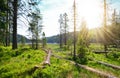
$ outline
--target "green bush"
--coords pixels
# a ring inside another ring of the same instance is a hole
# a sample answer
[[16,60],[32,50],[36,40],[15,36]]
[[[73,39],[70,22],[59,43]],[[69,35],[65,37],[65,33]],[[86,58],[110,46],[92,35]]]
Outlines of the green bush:
[[79,46],[77,50],[78,54],[77,59],[76,61],[81,64],[86,64],[87,62],[87,55],[88,49],[86,48],[83,47],[85,46]]
[[120,52],[111,52],[108,54],[108,58],[112,59],[119,60],[120,54]]

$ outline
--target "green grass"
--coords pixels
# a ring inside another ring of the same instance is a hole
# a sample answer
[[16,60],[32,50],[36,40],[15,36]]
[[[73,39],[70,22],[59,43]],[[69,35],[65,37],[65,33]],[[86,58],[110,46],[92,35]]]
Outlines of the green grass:
[[120,70],[114,69],[110,67],[104,66],[106,65],[99,64],[94,61],[89,61],[87,65],[90,67],[94,68],[98,70],[102,71],[115,76],[119,78],[120,78],[120,73],[119,75],[120,71]]
[[[39,66],[43,64],[41,63],[45,60],[46,54],[41,50],[33,50],[28,48],[24,48],[15,50],[11,50],[11,48],[9,47],[0,47],[0,54],[1,56],[0,61],[1,59],[0,64],[0,78],[84,78],[82,77],[87,78],[91,77],[98,78],[98,75],[97,75],[86,70],[80,68],[72,64],[68,61],[63,59],[58,59],[52,56],[51,57],[51,65],[49,66],[44,67],[46,68],[38,68],[38,69],[34,71],[33,69],[35,65],[39,65]],[[63,53],[63,56],[65,56],[65,53]],[[60,55],[59,51],[58,54]]]
[[89,77],[94,78],[99,78],[99,76],[86,70],[82,69],[79,67],[72,64],[68,61],[67,60],[59,59],[52,57],[51,60],[51,66],[47,66],[45,69],[39,70],[36,71],[36,78],[38,77],[43,78],[91,78]]
[[[119,52],[115,52],[115,54],[111,53],[108,54],[108,58],[105,57],[105,54],[96,54],[92,52],[88,52],[87,55],[88,58],[91,58],[96,60],[101,61],[115,65],[116,65],[120,66],[119,57],[118,58],[118,60],[113,58],[113,56],[114,54],[114,57],[119,56]],[[85,64],[93,68],[100,70],[109,74],[114,75],[118,77],[120,77],[120,74],[119,76],[120,71],[112,68],[110,67],[105,66],[97,63],[94,61],[87,60],[89,61],[87,62],[89,63]],[[70,52],[71,51],[58,51],[57,53],[56,49],[60,47],[56,47],[55,45],[55,48],[52,44],[53,51],[54,49],[54,54],[55,54],[62,57],[70,58],[71,57]],[[103,46],[101,44],[97,45],[99,44],[95,45],[97,44],[93,44],[90,46],[91,47],[89,48],[94,50],[95,47],[97,51],[98,48],[99,50],[103,50]],[[115,50],[113,49],[113,51],[117,51]]]
[[112,57],[112,56],[108,54],[108,57],[107,57],[103,54],[96,54],[92,52],[90,52],[88,56],[89,58],[94,59],[100,61],[106,62],[112,64],[120,66],[120,64],[119,60],[113,58],[109,58]]
[[[93,44],[90,46],[91,52],[89,52],[87,56],[89,56],[87,57],[93,59],[97,61],[101,61],[107,63],[115,65],[120,66],[120,56],[119,58],[120,54],[119,50],[116,50],[116,48],[109,48],[109,50],[113,51],[107,54],[109,56],[107,57],[106,58],[105,54],[96,54],[91,51],[94,50],[98,50],[100,49],[95,49],[95,47],[100,48],[101,46],[97,44]],[[94,61],[88,61],[88,64],[87,65],[96,69],[98,69],[107,73],[117,76],[119,78],[120,77],[120,73],[119,75],[120,71],[120,70],[114,69],[110,67],[104,66],[106,65],[99,64]],[[102,51],[102,48],[101,49]]]
[[[11,47],[0,47],[0,78],[101,78],[100,76],[96,74],[81,68],[77,66],[70,63],[70,61],[63,59],[59,59],[53,56],[51,56],[51,61],[50,59],[51,65],[49,66],[44,67],[46,68],[41,68],[41,67],[34,71],[33,69],[35,65],[43,66],[42,65],[43,61],[44,61],[46,56],[45,52],[39,49],[40,50],[34,50],[27,47],[16,49],[18,50],[11,50]],[[119,77],[120,77],[119,72],[120,74],[120,71],[118,70],[113,69],[109,67],[99,64],[98,64],[94,61],[87,60],[89,61],[85,64],[91,67],[102,71],[116,76]],[[65,58],[72,59],[71,52],[70,50],[65,51],[64,49],[60,49],[58,44],[49,44],[48,43],[47,48],[51,48],[53,52],[52,53],[58,56]],[[109,63],[111,64],[120,65],[119,61],[115,61],[118,59],[113,59],[113,57],[106,58],[105,55],[101,54],[97,54],[90,52],[88,52],[87,55],[88,58],[95,58],[93,59]],[[95,46],[97,45],[92,45],[94,49]],[[109,54],[110,56],[113,54]],[[118,54],[119,56],[119,53]]]
[[91,51],[92,50],[104,50],[104,48],[103,44],[97,43],[91,43],[89,47]]
[[9,77],[11,78],[15,77],[19,77],[17,76],[21,77],[22,75],[26,76],[29,74],[25,72],[32,70],[31,69],[35,66],[34,65],[41,63],[44,59],[45,53],[41,50],[34,50],[26,48],[22,49],[12,50],[9,49],[11,48],[1,48],[4,50],[0,51],[0,52],[2,55],[2,57],[0,59],[1,60],[0,65],[0,77],[2,78],[6,77],[4,78]]

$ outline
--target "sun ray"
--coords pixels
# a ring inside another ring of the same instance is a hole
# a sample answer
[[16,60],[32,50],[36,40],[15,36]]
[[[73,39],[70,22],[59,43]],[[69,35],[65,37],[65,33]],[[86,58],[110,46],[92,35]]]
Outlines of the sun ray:
[[78,5],[78,9],[76,10],[78,10],[78,14],[80,17],[81,18],[85,18],[85,19],[87,22],[88,28],[91,28],[89,29],[94,28],[95,28],[101,25],[102,21],[101,22],[101,17],[99,17],[103,15],[103,11],[101,10],[103,10],[100,5],[101,5],[101,2],[98,0],[79,0],[77,4]]

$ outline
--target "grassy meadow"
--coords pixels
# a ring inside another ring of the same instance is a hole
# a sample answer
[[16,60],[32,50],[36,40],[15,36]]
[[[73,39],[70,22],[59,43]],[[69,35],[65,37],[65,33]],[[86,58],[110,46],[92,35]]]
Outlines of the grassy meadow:
[[[53,56],[51,56],[50,61],[51,65],[50,66],[48,65],[44,68],[42,68],[43,64],[44,60],[45,62],[46,53],[41,49],[35,50],[31,49],[27,46],[23,48],[15,49],[17,50],[12,50],[11,47],[0,47],[0,78],[100,78],[102,77],[96,74],[81,68],[76,65],[73,65],[69,60],[73,59],[72,58],[72,53],[71,49],[69,50],[59,49],[59,45],[57,44],[48,44],[47,47],[52,49],[52,54],[56,55],[57,56],[61,57],[61,59],[57,58]],[[115,53],[117,54],[111,55],[114,53],[109,53],[107,59],[104,54],[96,54],[92,52],[93,46],[95,47],[95,43],[94,45],[92,44],[88,53],[87,52],[87,57],[90,58],[92,58],[96,60],[105,62],[116,65],[120,66],[120,57],[116,58],[114,58],[114,55],[119,56],[120,52]],[[112,74],[110,75],[115,75],[116,77],[120,77],[120,70],[118,70],[102,65],[88,59],[87,63],[84,65],[86,65],[93,68],[98,69],[107,73]],[[41,67],[35,70],[34,69],[35,65],[37,65]],[[97,45],[96,47],[98,47]]]

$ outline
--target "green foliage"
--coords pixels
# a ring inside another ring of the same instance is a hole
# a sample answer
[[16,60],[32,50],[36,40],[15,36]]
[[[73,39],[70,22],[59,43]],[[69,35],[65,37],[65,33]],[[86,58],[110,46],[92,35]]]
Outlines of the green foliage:
[[[108,57],[107,58],[103,55],[105,54],[96,54],[92,52],[89,52],[89,54],[87,54],[87,56],[89,59],[93,59],[104,62],[116,65],[120,66],[118,65],[120,65],[119,58],[114,58],[112,52],[108,53]],[[115,51],[115,53],[116,53],[116,52]],[[119,55],[119,52],[118,53]]]
[[104,45],[100,43],[91,43],[89,47],[90,50],[103,50],[104,49]]
[[68,38],[67,43],[66,49],[69,50],[70,50],[72,45],[72,41],[73,40],[69,39]]
[[[44,52],[40,50],[34,50],[27,48],[22,48],[14,50],[11,50],[11,47],[2,47],[1,45],[0,50],[0,77],[3,78],[97,78],[100,76],[96,74],[83,69],[76,65],[72,64],[69,60],[59,59],[53,56],[51,56],[51,60],[50,61],[51,65],[44,68],[42,68],[42,64],[41,64],[45,59],[45,52]],[[120,77],[119,72],[120,74],[120,72],[118,69],[116,72],[116,70],[109,67],[107,67],[103,65],[97,64],[97,62],[88,60],[88,58],[95,59],[101,61],[106,62],[111,64],[120,65],[119,60],[116,60],[120,58],[115,58],[113,60],[113,56],[110,60],[109,56],[107,59],[103,54],[96,54],[92,52],[87,52],[88,50],[87,48],[83,48],[83,46],[79,46],[80,50],[85,52],[83,52],[83,56],[84,54],[85,53],[85,57],[87,57],[87,58],[80,59],[79,56],[76,62],[79,63],[83,62],[84,63],[93,68],[98,69],[102,71],[104,71],[108,73],[112,73],[116,75],[118,77]],[[48,44],[48,47],[51,47],[53,51],[51,52],[54,54],[63,58],[67,58],[67,59],[71,58],[70,51],[59,50],[59,45],[57,44]],[[41,67],[36,70],[33,70],[33,69],[35,65],[39,65]],[[116,53],[115,51],[115,54],[111,53],[108,55],[114,55],[116,57],[116,54],[118,57],[120,53],[118,52]],[[87,63],[85,63],[85,60],[87,60]],[[80,55],[81,57],[82,58],[82,55]]]
[[109,60],[110,59],[113,59],[117,61],[120,61],[120,52],[110,52],[108,55]]
[[81,78],[82,77],[83,78],[85,76],[87,78],[95,76],[93,77],[97,78],[97,76],[95,75],[92,74],[94,73],[91,73],[85,70],[80,68],[77,66],[72,64],[68,61],[60,59],[59,59],[52,57],[51,60],[51,66],[48,66],[44,69],[42,69],[36,70],[34,74],[33,75],[34,78],[39,78],[37,77],[42,78]]
[[14,78],[19,77],[24,77],[24,78],[28,76],[32,77],[30,74],[31,69],[33,69],[34,65],[41,63],[44,59],[45,53],[43,51],[39,50],[34,50],[27,48],[12,50],[9,48],[0,48],[0,50],[2,50],[2,52],[0,52],[1,57],[0,60],[1,60],[0,65],[0,76],[1,78],[5,78],[7,77],[11,78],[16,77]]
[[119,78],[120,76],[119,72],[120,74],[120,70],[117,70],[107,66],[100,64],[96,63],[98,62],[93,61],[89,61],[87,65],[90,67],[91,67],[98,70],[103,71],[108,73],[113,74],[117,77]]
[[[33,49],[38,49],[39,37],[40,36],[42,30],[42,15],[40,14],[40,9],[38,8],[37,7],[39,6],[39,3],[38,3],[39,1],[31,1],[28,3],[28,5],[31,9],[28,10],[31,10],[30,13],[28,13],[28,16],[30,20],[30,22],[29,22],[29,28],[28,29],[29,32],[30,32],[31,35],[30,35],[31,36],[32,46]],[[36,44],[36,45],[33,45]],[[36,7],[36,8],[35,7]]]
[[3,7],[1,8],[0,9],[0,45],[3,45],[5,42],[5,34],[6,30],[5,32],[7,24],[7,23],[5,19],[6,19],[6,11],[8,11],[4,8],[6,8],[5,1],[4,0],[0,0],[3,2],[0,3],[0,7]]
[[47,44],[47,39],[46,41],[45,33],[43,31],[42,38],[42,47],[45,48]]
[[86,64],[87,62],[87,55],[88,49],[83,46],[78,46],[77,53],[78,51],[78,56],[76,61],[81,64]]
[[86,21],[84,20],[82,20],[81,29],[78,37],[77,48],[78,57],[76,58],[78,58],[77,61],[82,64],[84,64],[88,61],[87,60],[86,52],[88,52],[87,47],[88,49],[88,41],[89,43],[88,38],[88,30],[86,26]]

